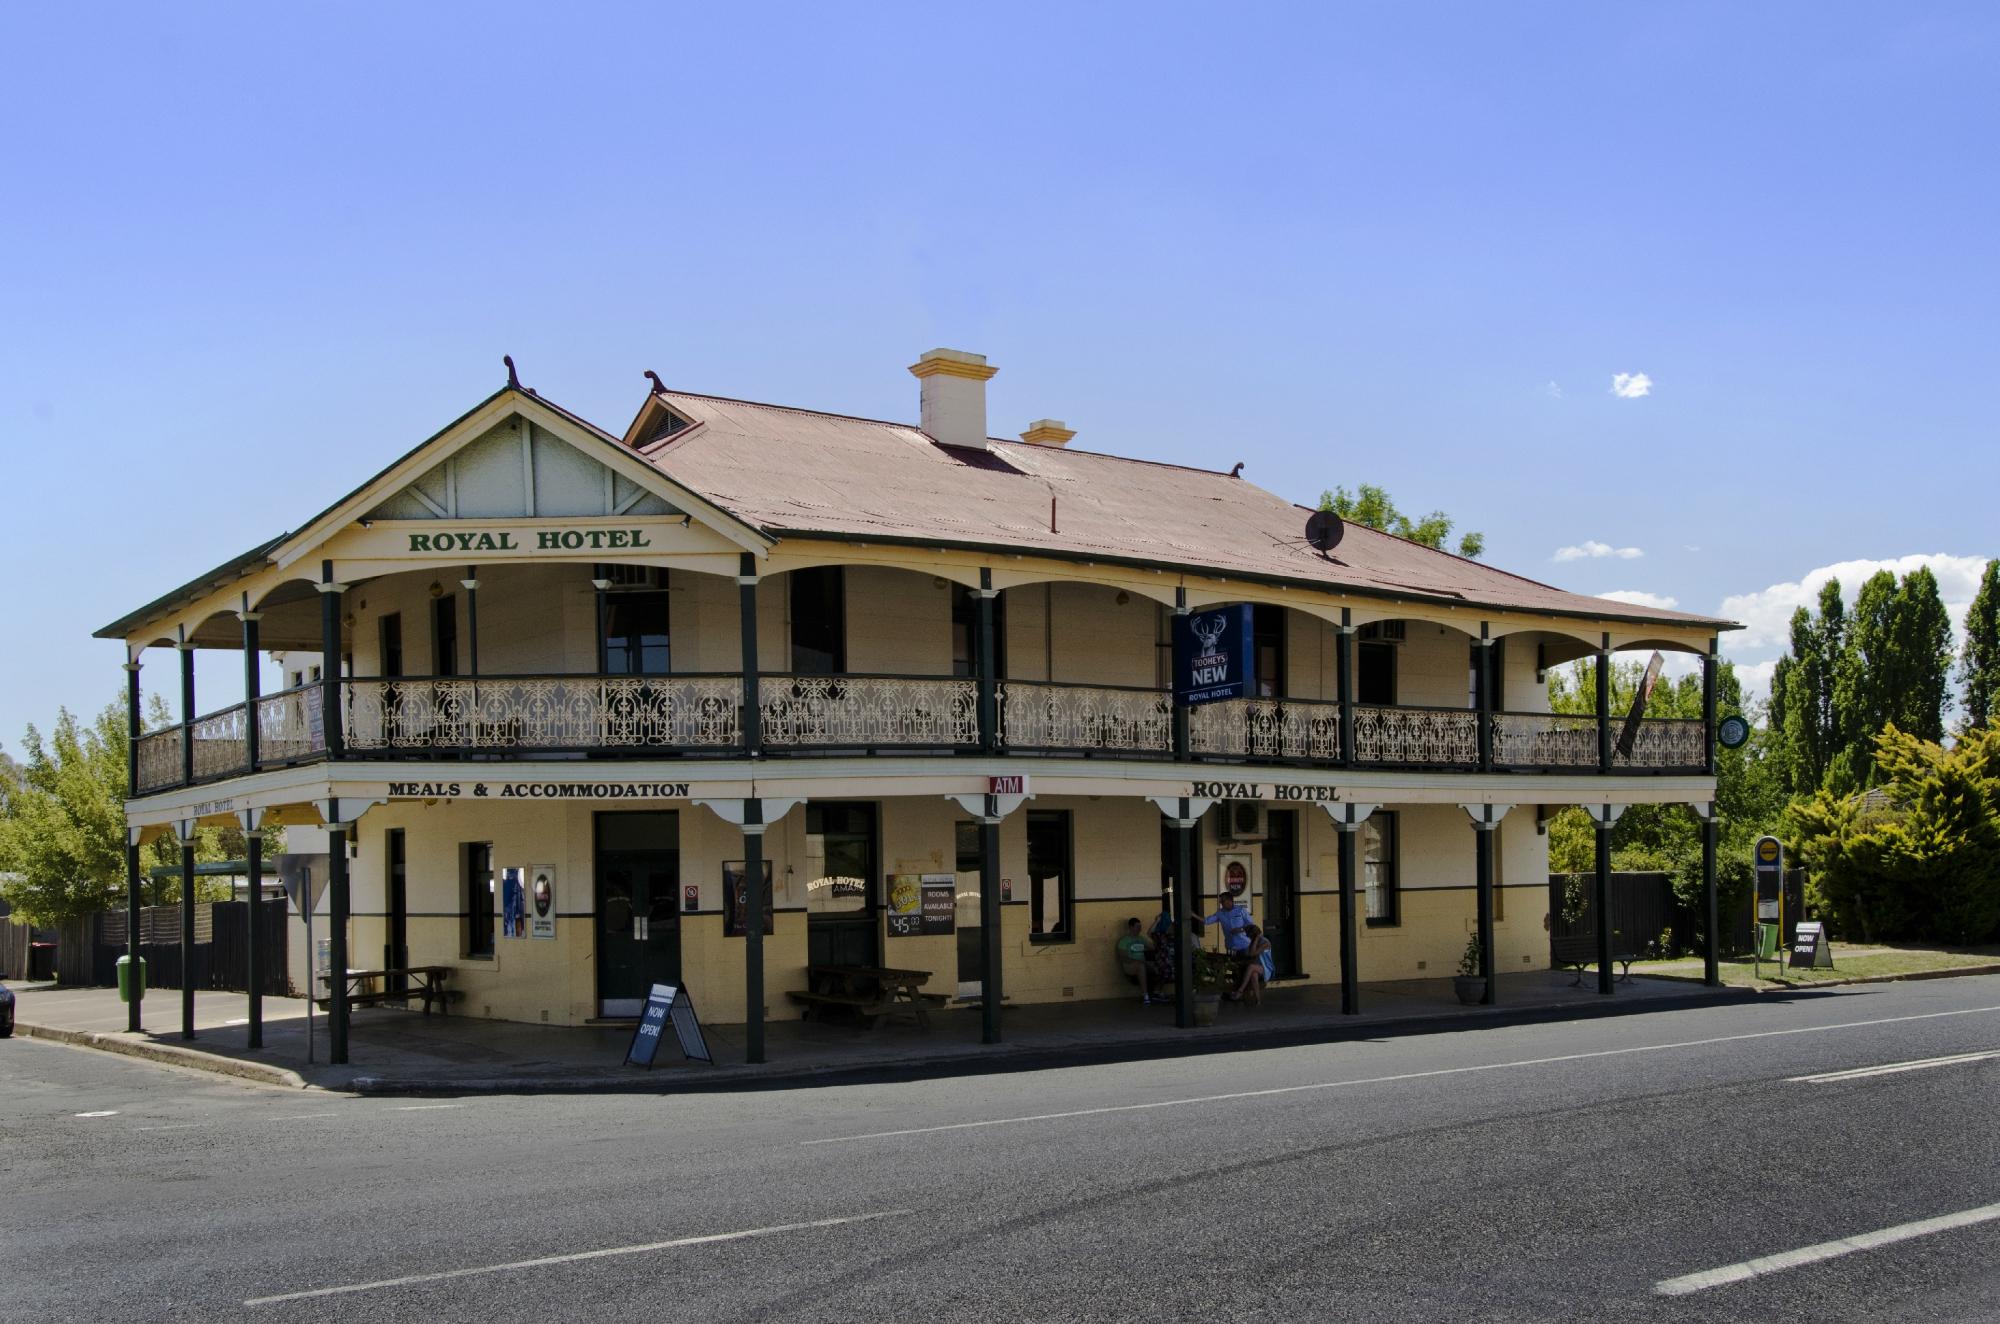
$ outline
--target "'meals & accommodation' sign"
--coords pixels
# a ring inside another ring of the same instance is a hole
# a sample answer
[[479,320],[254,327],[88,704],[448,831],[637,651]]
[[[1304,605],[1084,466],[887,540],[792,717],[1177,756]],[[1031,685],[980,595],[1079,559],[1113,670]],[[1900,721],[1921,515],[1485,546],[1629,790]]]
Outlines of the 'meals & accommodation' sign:
[[1252,670],[1254,663],[1254,641],[1251,605],[1240,604],[1177,616],[1174,621],[1175,702],[1182,705],[1195,705],[1218,700],[1249,697],[1252,692]]

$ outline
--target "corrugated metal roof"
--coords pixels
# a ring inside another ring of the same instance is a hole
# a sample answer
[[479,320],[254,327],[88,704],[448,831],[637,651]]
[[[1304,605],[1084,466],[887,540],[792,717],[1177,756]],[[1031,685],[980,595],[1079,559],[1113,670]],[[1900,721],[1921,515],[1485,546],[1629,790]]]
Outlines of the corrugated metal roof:
[[1416,595],[1492,607],[1620,620],[1731,627],[1733,623],[1574,594],[1352,523],[1330,556],[1323,557],[1304,542],[1307,509],[1227,474],[1085,451],[995,439],[989,451],[940,445],[914,426],[679,392],[658,397],[695,425],[640,451],[656,467],[742,519],[769,532],[998,548],[1066,557],[1171,566],[1384,595]]

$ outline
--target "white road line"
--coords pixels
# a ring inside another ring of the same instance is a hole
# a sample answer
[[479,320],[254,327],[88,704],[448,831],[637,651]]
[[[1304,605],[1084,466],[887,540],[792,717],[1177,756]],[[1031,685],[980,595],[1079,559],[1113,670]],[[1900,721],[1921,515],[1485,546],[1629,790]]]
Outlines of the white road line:
[[328,1297],[503,1272],[771,1236],[777,1234],[845,1225],[910,1214],[911,1210],[892,1210],[859,1215],[798,1222],[732,1232],[694,1236],[650,1243],[608,1248],[483,1266],[412,1275],[389,1279],[247,1299],[242,1304],[252,1307],[290,1301]]
[[73,1115],[77,1118],[92,1119],[108,1117],[117,1115],[119,1110],[82,1111]]
[[1349,1080],[1322,1082],[1166,1100],[910,1128],[845,1136],[822,1137],[799,1142],[804,1147],[946,1132],[1276,1096],[1372,1084],[1391,1083],[1645,1053],[1665,1051],[1768,1038],[1801,1035],[1974,1014],[2000,1012],[2000,1005],[1832,1024],[1746,1033],[1664,1044],[1634,1046],[1513,1061],[1445,1068]]
[[1859,1252],[1875,1249],[1939,1232],[1962,1228],[2000,1219],[2000,1204],[1991,1204],[1966,1211],[1908,1223],[1657,1282],[1653,1291],[1662,1296],[1682,1296]]
[[339,1116],[344,1115],[337,1111],[323,1111],[300,1114],[290,1114],[253,1118],[248,1120],[267,1122],[286,1122]]
[[2000,1058],[2000,1049],[1894,1063],[1788,1078],[1788,1083],[1826,1083],[1867,1078],[1976,1062]]
[[156,1126],[149,1126],[133,1128],[134,1132],[156,1132],[186,1129],[195,1129],[207,1125],[203,1123],[186,1123]]
[[463,1103],[444,1103],[441,1104],[396,1106],[391,1110],[400,1111],[420,1111],[465,1108]]

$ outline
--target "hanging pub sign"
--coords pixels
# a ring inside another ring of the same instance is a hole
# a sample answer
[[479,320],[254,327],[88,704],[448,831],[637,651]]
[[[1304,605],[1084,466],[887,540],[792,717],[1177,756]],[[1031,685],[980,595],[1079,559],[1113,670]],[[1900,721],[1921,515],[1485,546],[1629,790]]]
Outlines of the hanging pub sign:
[[1174,618],[1175,703],[1186,706],[1251,696],[1254,655],[1252,608],[1248,603],[1198,611]]

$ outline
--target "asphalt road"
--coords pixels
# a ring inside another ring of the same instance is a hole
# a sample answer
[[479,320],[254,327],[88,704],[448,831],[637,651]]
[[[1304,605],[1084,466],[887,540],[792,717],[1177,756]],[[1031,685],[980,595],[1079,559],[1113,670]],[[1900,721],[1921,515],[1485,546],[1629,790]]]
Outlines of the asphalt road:
[[[0,1046],[0,1319],[517,1320],[1912,1320],[2000,1318],[2000,1054],[1829,1081],[1798,1078],[2000,1050],[2000,977],[1870,987],[1648,1015],[998,1076],[748,1094],[364,1099],[256,1087],[20,1038]],[[1810,1248],[1754,1277],[1731,1265]]]

